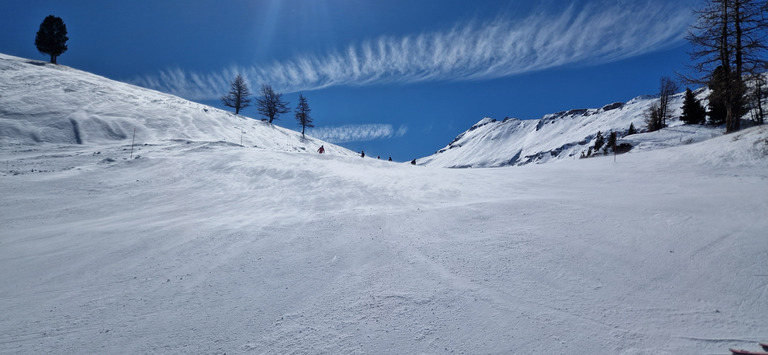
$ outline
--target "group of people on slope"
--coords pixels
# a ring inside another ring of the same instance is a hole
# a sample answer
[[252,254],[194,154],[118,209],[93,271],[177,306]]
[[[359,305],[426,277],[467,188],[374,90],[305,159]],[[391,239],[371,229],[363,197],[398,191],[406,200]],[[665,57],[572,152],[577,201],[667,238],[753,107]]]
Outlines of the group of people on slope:
[[[322,145],[317,149],[317,153],[322,154],[325,152],[325,149],[323,145]],[[363,151],[361,151],[360,156],[364,158],[365,156],[365,152]],[[416,159],[413,159],[411,162],[412,165],[416,165]],[[392,158],[390,157],[389,156],[388,161],[392,161]],[[380,156],[377,156],[377,159],[380,159]]]

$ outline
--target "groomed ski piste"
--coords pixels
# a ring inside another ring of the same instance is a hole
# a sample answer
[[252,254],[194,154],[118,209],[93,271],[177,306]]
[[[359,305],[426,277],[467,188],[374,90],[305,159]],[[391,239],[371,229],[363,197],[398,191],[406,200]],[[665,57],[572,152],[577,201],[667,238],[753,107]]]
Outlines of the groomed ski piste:
[[[398,354],[489,353],[520,354],[728,354],[728,348],[753,348],[768,335],[768,138],[768,125],[697,142],[612,156],[492,169],[449,169],[375,160],[282,128],[68,68],[1,55],[0,68],[0,353],[21,353]],[[323,156],[313,152],[321,143],[329,150]],[[133,128],[137,136],[131,153]]]

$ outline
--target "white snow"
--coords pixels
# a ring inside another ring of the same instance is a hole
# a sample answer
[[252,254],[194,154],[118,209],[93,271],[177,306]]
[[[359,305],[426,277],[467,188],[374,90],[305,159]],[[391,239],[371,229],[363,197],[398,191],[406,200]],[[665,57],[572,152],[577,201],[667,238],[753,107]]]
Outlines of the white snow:
[[[659,98],[646,95],[637,97],[625,103],[617,102],[598,109],[578,109],[550,114],[536,120],[506,119],[500,122],[490,118],[484,118],[457,137],[454,141],[434,154],[417,160],[418,164],[440,167],[462,168],[471,167],[495,167],[544,163],[566,159],[577,159],[594,145],[599,130],[606,140],[611,131],[618,134],[617,146],[626,143],[633,145],[632,152],[657,149],[705,140],[721,135],[724,128],[701,125],[683,125],[679,118],[682,112],[684,92],[671,96],[670,107],[672,118],[667,121],[668,127],[648,135],[631,135],[624,137],[632,123],[638,132],[644,129],[646,112],[652,104],[658,102]],[[697,90],[697,97],[706,105],[707,90]]]
[[[325,144],[327,154],[352,156],[358,154],[341,147],[309,137],[302,139],[298,132],[186,100],[179,97],[115,81],[67,67],[0,54],[0,144],[58,143],[109,143],[118,141],[131,143],[132,138],[141,143],[174,140],[198,140],[227,142],[245,146],[277,150],[315,153],[316,149]],[[281,119],[292,120],[292,116],[288,114]]]
[[[180,99],[113,82],[67,68],[26,64],[21,59],[1,56],[0,133],[0,353],[519,353],[669,354],[727,353],[727,347],[751,347],[768,334],[765,313],[768,303],[768,125],[673,148],[608,157],[494,169],[445,169],[362,159],[339,148],[335,154],[317,155],[288,131],[240,118]],[[88,107],[78,119],[85,139],[77,145],[63,133],[80,102],[132,95],[140,107],[117,100]],[[104,136],[105,126],[126,133],[135,124],[143,134],[130,160],[130,139]],[[249,122],[248,144],[240,145],[234,122]],[[85,83],[74,92],[46,87],[80,80]],[[62,102],[76,92],[84,92],[78,101]],[[113,90],[117,96],[84,94]]]

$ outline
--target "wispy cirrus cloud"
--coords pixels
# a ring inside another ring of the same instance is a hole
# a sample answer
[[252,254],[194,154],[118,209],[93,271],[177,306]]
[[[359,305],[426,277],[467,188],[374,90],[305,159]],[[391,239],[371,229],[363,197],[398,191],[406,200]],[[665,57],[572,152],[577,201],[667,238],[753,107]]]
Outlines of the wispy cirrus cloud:
[[325,141],[336,143],[342,143],[362,141],[369,141],[379,139],[384,139],[401,137],[407,133],[407,126],[401,126],[396,129],[391,124],[361,124],[357,125],[348,125],[332,127],[326,127],[316,128],[308,130],[307,134]]
[[445,80],[477,80],[498,78],[569,65],[592,65],[616,61],[655,51],[681,42],[692,19],[691,10],[674,2],[655,0],[640,1],[596,2],[579,9],[572,6],[557,13],[543,11],[534,13],[522,20],[509,20],[502,17],[488,22],[476,21],[455,26],[451,29],[401,37],[383,37],[348,46],[345,50],[299,56],[290,60],[246,67],[232,67],[210,73],[197,73],[174,69],[136,79],[135,84],[175,94],[190,99],[215,99],[228,90],[229,83],[237,72],[245,76],[252,88],[256,84],[267,83],[282,91],[291,92],[344,85],[355,86],[388,83],[409,83]]

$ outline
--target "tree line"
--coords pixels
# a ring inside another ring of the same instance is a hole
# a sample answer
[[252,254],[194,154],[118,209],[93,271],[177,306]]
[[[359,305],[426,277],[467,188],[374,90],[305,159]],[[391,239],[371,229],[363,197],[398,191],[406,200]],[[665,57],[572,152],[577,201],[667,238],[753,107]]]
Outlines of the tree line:
[[[266,120],[271,123],[281,115],[290,112],[289,103],[282,98],[282,93],[276,92],[270,85],[262,84],[256,102],[257,111]],[[238,73],[235,78],[230,84],[230,89],[228,93],[221,97],[222,105],[236,109],[234,114],[239,114],[242,109],[250,106],[252,101],[250,92],[244,78]],[[313,127],[313,119],[310,115],[311,109],[305,97],[300,93],[299,102],[295,110],[295,117],[298,123],[302,128],[302,137],[305,137],[305,129]]]
[[[684,78],[687,82],[706,85],[710,88],[708,116],[713,124],[725,124],[727,133],[738,131],[741,127],[741,118],[751,111],[753,120],[760,124],[765,122],[762,108],[766,90],[766,81],[765,74],[768,69],[768,62],[765,55],[768,48],[768,0],[707,0],[701,9],[695,10],[699,20],[690,28],[687,38],[694,48],[690,53],[693,71],[699,76]],[[700,108],[687,90],[684,106],[685,119],[693,123],[701,118]]]
[[[69,48],[66,44],[68,40],[66,26],[60,17],[49,15],[41,23],[35,37],[35,45],[39,52],[50,56],[50,63],[57,64],[57,58]],[[275,92],[271,86],[263,84],[259,92],[260,96],[256,100],[257,110],[270,124],[281,115],[290,112],[287,101],[282,99],[282,94]],[[235,109],[235,114],[239,114],[242,109],[249,107],[251,103],[250,92],[243,77],[239,73],[231,83],[230,92],[220,99],[224,105]],[[305,97],[300,94],[295,116],[302,129],[302,137],[304,137],[306,128],[314,127],[312,118],[309,114],[311,110]]]
[[[690,28],[686,38],[692,45],[693,50],[689,53],[691,60],[689,66],[694,74],[690,75],[681,75],[684,82],[699,85],[706,85],[710,90],[707,98],[708,104],[706,109],[688,87],[685,92],[682,115],[679,119],[688,124],[699,124],[707,122],[716,125],[725,124],[726,133],[738,131],[741,127],[741,119],[746,115],[758,124],[764,124],[763,105],[768,91],[766,79],[768,42],[768,0],[706,0],[702,8],[696,10],[697,22]],[[669,99],[678,89],[677,85],[670,77],[662,77],[660,84],[659,102],[653,105],[645,115],[646,130],[655,131],[666,126],[666,120],[669,116]]]
[[[766,44],[766,36],[768,4],[765,0],[708,0],[703,8],[697,11],[699,20],[689,33],[688,40],[693,44],[695,49],[691,54],[695,59],[694,70],[704,75],[693,82],[705,82],[711,88],[710,100],[716,102],[714,108],[724,112],[724,120],[727,133],[738,131],[740,127],[740,119],[745,114],[750,95],[746,82],[755,80],[758,76],[764,78],[762,74],[768,67],[765,60]],[[762,91],[762,83],[756,83],[755,87]],[[763,117],[757,118],[762,121]]]

